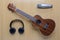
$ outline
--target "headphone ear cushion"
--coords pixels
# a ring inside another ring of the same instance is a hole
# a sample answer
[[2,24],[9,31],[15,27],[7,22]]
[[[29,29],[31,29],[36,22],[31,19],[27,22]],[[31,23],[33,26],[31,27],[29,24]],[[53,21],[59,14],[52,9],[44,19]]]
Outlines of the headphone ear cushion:
[[24,28],[19,28],[18,31],[21,35],[22,34],[24,33]]
[[16,31],[16,29],[14,28],[10,28],[9,32],[12,34],[14,34]]

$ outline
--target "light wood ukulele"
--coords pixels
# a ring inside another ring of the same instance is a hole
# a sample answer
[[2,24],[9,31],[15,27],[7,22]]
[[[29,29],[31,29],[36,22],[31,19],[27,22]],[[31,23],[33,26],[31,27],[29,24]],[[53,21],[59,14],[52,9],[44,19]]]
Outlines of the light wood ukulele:
[[33,26],[36,27],[38,27],[42,34],[46,36],[50,35],[54,30],[55,28],[55,22],[51,19],[44,19],[42,18],[38,15],[36,15],[33,17],[27,14],[19,9],[18,9],[11,3],[9,3],[8,8],[10,10],[14,12],[16,12],[26,17],[31,21]]

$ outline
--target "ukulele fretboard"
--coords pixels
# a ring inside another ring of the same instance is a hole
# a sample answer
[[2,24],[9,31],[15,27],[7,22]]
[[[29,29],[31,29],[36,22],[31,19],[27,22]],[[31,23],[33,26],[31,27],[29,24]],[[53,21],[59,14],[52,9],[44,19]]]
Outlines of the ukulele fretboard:
[[19,9],[16,9],[16,12],[26,17],[32,21],[36,22],[36,18],[33,17],[27,14]]

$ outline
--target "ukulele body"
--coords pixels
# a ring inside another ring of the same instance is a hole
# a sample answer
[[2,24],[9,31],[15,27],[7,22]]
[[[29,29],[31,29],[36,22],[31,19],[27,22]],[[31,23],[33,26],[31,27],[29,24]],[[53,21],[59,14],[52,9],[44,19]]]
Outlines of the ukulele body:
[[[53,20],[49,19],[43,19],[38,15],[37,15],[33,17],[37,18],[35,19],[42,21],[40,22],[42,23],[38,24],[34,22],[32,22],[33,27],[38,27],[42,34],[46,36],[50,35],[54,30],[55,28],[55,22]],[[48,24],[48,26],[45,30],[44,28],[45,24]]]

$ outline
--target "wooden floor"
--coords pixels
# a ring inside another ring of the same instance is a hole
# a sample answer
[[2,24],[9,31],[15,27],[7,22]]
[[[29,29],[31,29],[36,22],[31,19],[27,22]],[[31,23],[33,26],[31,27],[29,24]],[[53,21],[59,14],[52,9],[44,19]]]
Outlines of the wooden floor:
[[[60,0],[33,0],[35,1],[31,0],[0,0],[0,40],[60,40]],[[56,22],[56,26],[54,31],[51,35],[47,37],[42,35],[41,32],[39,32],[33,28],[33,27],[30,21],[21,15],[20,16],[15,13],[13,13],[7,9],[7,7],[9,3],[15,3],[13,4],[17,6],[16,7],[22,10],[28,14],[32,16],[36,15],[40,15],[42,18],[47,19],[47,18],[52,19]],[[14,28],[16,28],[16,33],[13,35],[12,36],[9,32],[9,28],[10,30],[9,25],[10,21],[14,20],[15,19],[19,19],[23,20],[23,21],[25,25],[25,31],[23,35],[22,33],[22,35],[18,33],[18,28],[19,28],[17,23],[16,25],[14,26],[18,26]],[[53,8],[51,9],[39,9],[36,7],[38,3],[46,3],[54,5],[53,6]],[[27,26],[27,24],[28,24],[28,25]]]

